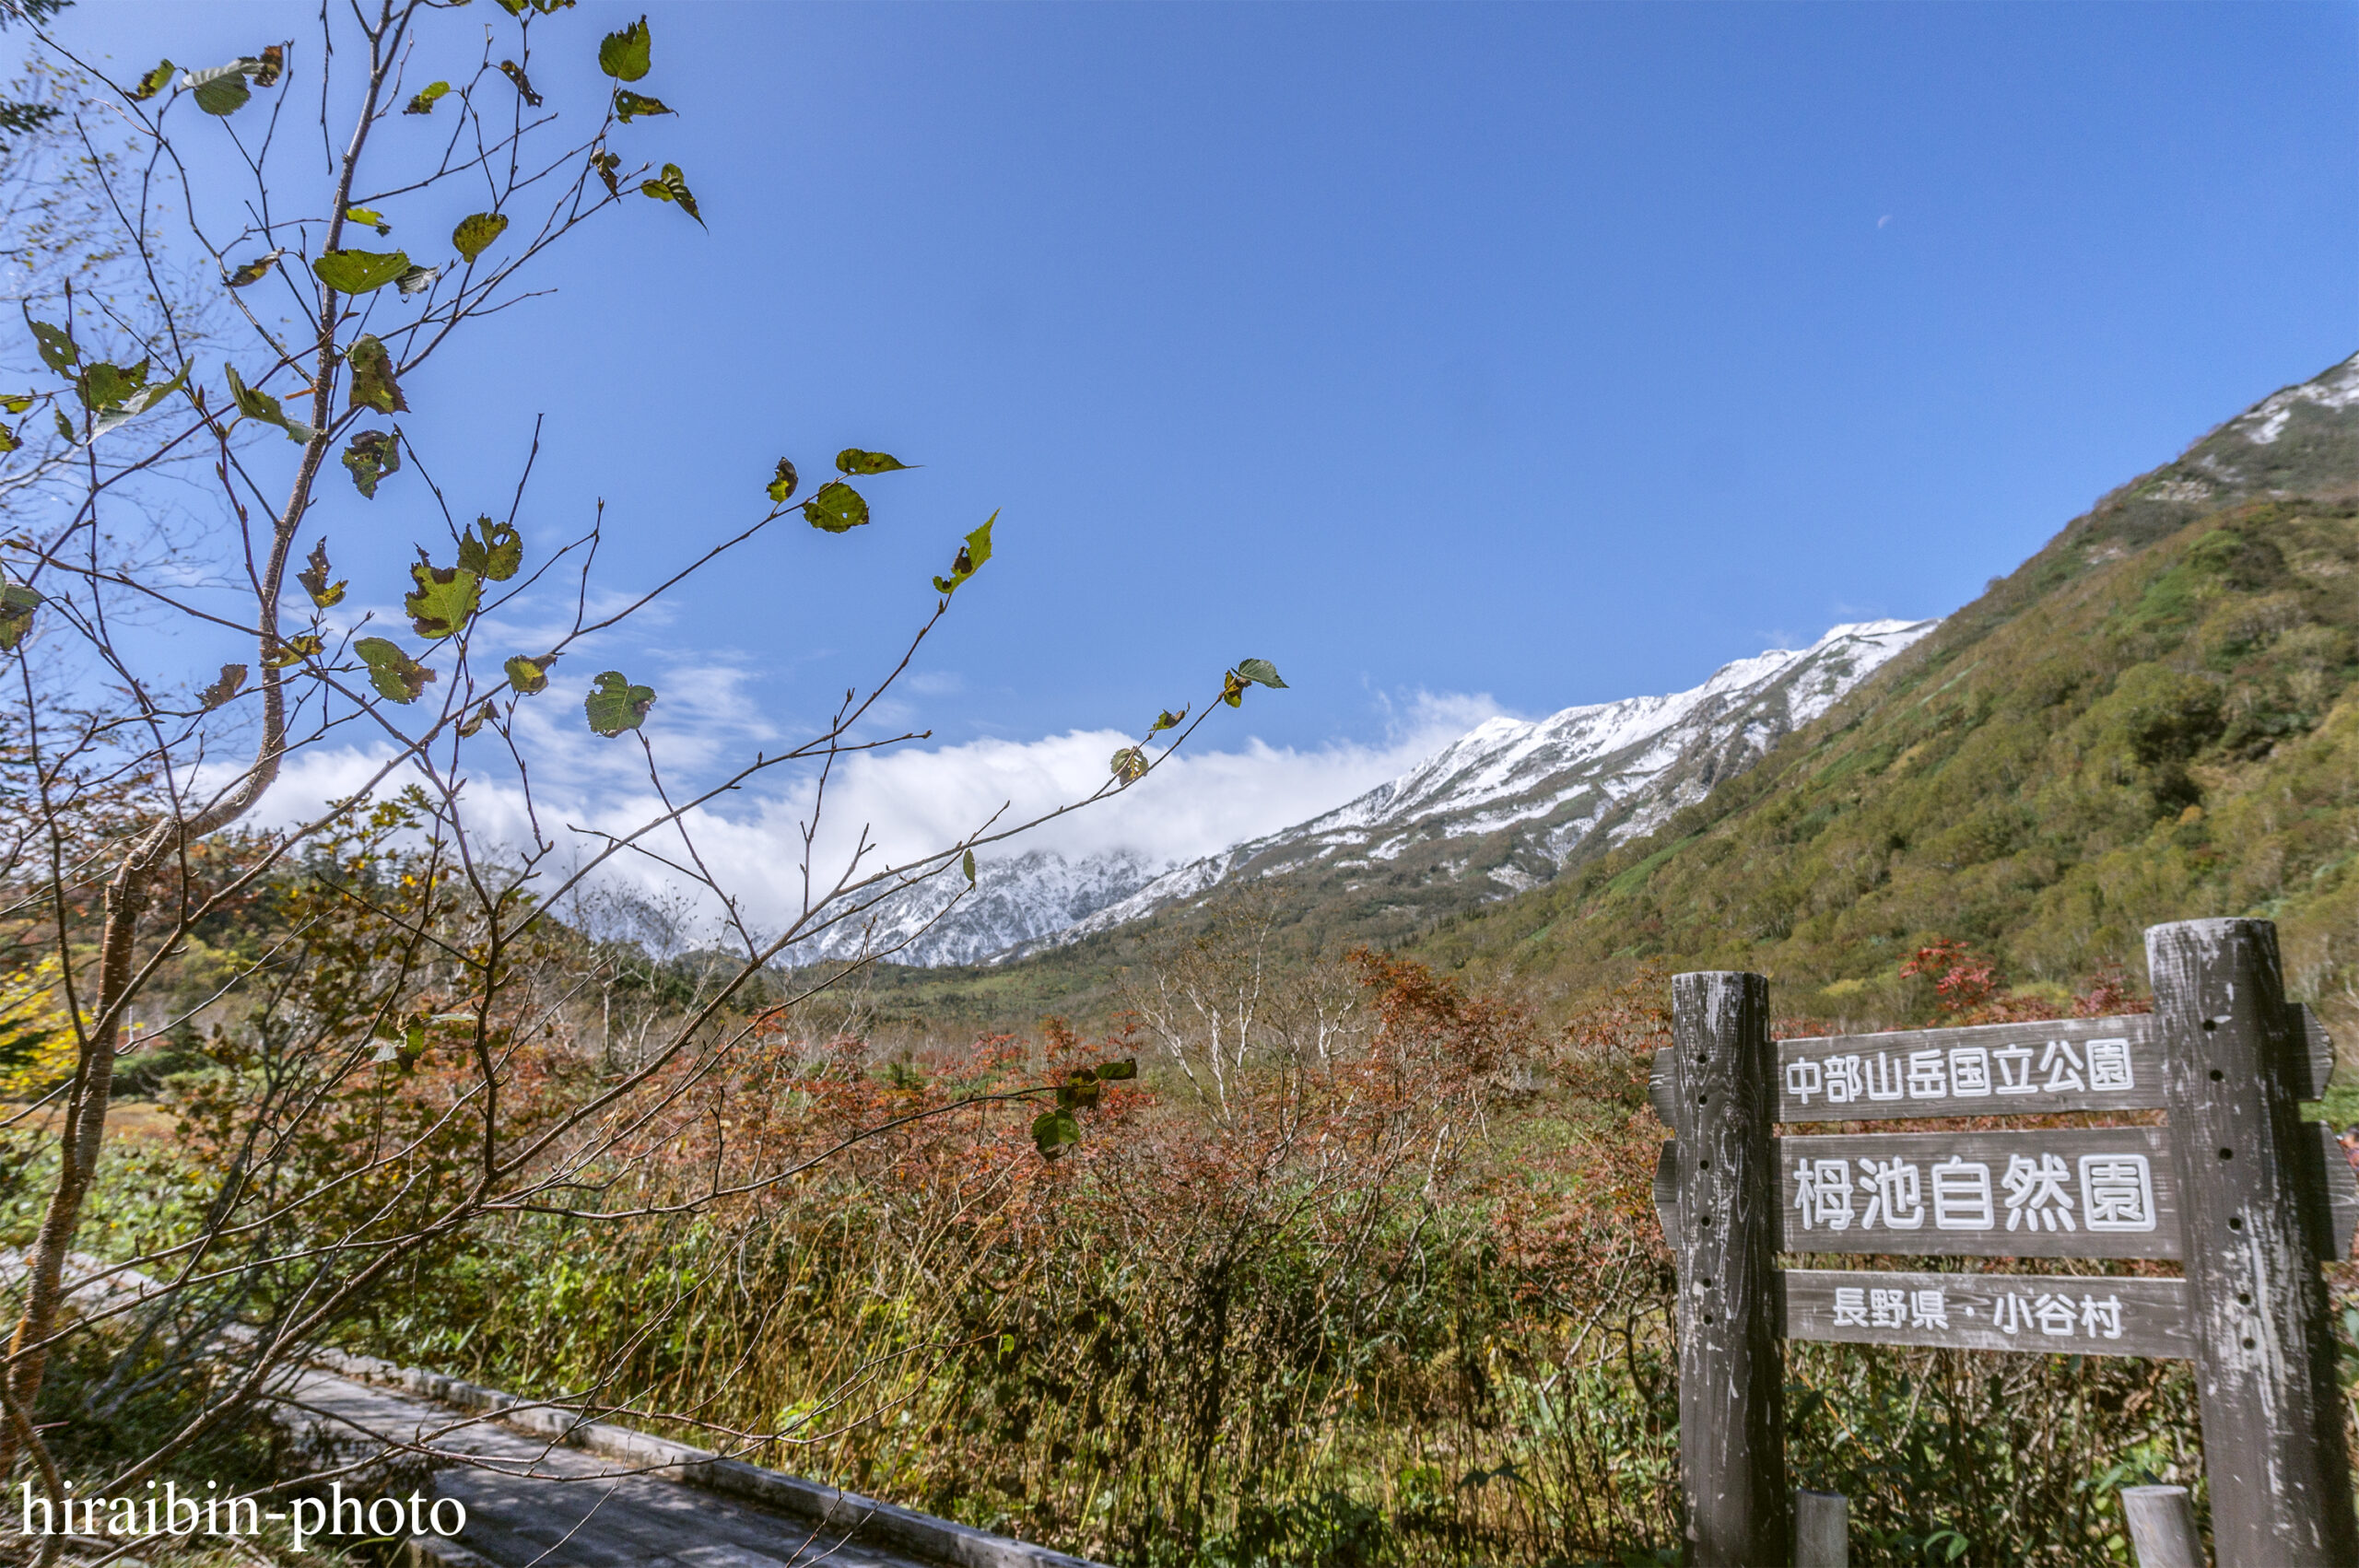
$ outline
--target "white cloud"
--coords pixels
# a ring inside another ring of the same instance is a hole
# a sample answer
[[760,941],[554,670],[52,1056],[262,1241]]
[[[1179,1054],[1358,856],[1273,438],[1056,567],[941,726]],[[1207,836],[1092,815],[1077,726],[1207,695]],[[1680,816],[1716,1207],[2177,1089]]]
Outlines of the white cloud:
[[[992,855],[1048,848],[1069,856],[1131,848],[1156,861],[1180,862],[1317,815],[1401,773],[1500,709],[1488,696],[1418,693],[1387,702],[1384,736],[1303,749],[1249,740],[1236,750],[1184,749],[1130,790],[1027,833]],[[1092,792],[1107,777],[1109,755],[1136,738],[1111,731],[1079,731],[1027,741],[993,739],[859,754],[839,759],[821,813],[815,879],[833,881],[863,829],[879,852],[865,864],[902,863],[960,839],[1004,807],[1002,824],[1022,822]],[[637,743],[596,739],[564,720],[579,713],[579,695],[553,689],[548,701],[520,704],[517,740],[533,767],[532,816],[521,783],[481,736],[464,796],[472,832],[492,843],[525,844],[533,823],[566,854],[591,854],[598,833],[627,834],[663,812]],[[817,792],[808,771],[729,795],[688,819],[696,850],[757,929],[780,929],[802,906],[803,830]],[[666,691],[700,696],[665,703],[649,731],[674,802],[694,788],[675,780],[711,781],[764,745],[778,746],[735,671],[718,666],[667,684]],[[288,822],[359,788],[381,765],[383,751],[350,746],[302,750],[290,758],[270,803],[274,821]],[[652,886],[686,881],[653,860],[634,856],[623,874]],[[644,840],[656,854],[685,862],[682,837],[667,827]],[[1206,727],[1216,733],[1232,716],[1222,712]]]

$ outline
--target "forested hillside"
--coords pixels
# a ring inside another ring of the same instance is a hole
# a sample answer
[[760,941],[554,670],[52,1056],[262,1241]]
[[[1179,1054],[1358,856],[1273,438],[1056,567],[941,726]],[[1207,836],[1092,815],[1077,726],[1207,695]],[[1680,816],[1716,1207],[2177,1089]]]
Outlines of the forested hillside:
[[1561,994],[1635,961],[1762,969],[1779,982],[1778,1010],[1858,1024],[1907,1015],[1930,999],[1900,974],[1907,956],[1936,937],[1969,942],[1997,960],[2002,980],[2056,992],[2114,966],[2142,974],[2142,928],[2172,918],[2253,914],[2280,921],[2293,986],[2349,1019],[2359,963],[2359,358],[2234,418],[2170,464],[2116,491],[1833,711],[1658,830],[1524,896],[1467,914],[1415,945],[1419,953],[1479,979]]

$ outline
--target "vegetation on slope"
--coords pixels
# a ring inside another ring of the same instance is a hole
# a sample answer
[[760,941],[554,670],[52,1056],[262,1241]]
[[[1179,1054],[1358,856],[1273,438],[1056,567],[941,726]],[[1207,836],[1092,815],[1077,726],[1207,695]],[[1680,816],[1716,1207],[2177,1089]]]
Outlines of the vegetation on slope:
[[1490,982],[1512,978],[1540,994],[1574,989],[1632,962],[1761,970],[1780,983],[1779,1009],[1855,1026],[1923,1016],[1931,995],[1900,972],[1917,948],[1942,937],[1975,943],[2020,986],[2054,992],[2111,970],[2143,974],[2142,928],[2160,920],[2249,913],[2279,921],[2292,987],[2350,1020],[2359,964],[2359,424],[2321,409],[2270,449],[2226,427],[2172,465],[2115,494],[1826,717],[1654,834],[1569,872],[1552,886],[1455,919],[1417,946],[1426,956]]

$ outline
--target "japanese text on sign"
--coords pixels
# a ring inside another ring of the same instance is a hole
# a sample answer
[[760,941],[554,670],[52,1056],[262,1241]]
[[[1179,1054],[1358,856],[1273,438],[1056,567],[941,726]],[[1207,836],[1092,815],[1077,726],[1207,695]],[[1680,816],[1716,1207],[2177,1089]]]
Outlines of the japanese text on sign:
[[2152,1165],[2146,1154],[2120,1153],[2081,1154],[2074,1161],[2051,1152],[2013,1154],[1994,1172],[1992,1164],[1955,1155],[1931,1164],[1896,1155],[1887,1159],[1804,1158],[1796,1161],[1794,1203],[1802,1230],[1915,1232],[1931,1225],[1935,1231],[2044,1231],[2141,1232],[2157,1228]]
[[2037,1047],[2030,1044],[1930,1047],[1906,1051],[1841,1052],[1790,1060],[1784,1067],[1788,1096],[1803,1106],[1974,1099],[2040,1094],[2129,1091],[2137,1088],[2130,1042],[2126,1036],[2050,1040]]

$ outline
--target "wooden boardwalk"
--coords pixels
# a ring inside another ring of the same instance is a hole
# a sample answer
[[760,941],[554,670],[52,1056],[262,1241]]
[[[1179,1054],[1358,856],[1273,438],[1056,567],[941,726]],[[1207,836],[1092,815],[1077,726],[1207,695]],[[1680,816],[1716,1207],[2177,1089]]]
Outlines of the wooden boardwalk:
[[839,1568],[920,1568],[929,1561],[864,1543],[856,1518],[827,1525],[654,1476],[428,1401],[314,1370],[303,1375],[290,1396],[301,1411],[346,1443],[417,1443],[481,1461],[441,1468],[434,1477],[434,1494],[464,1502],[469,1518],[459,1543],[478,1558],[501,1568],[775,1568],[824,1563]]

